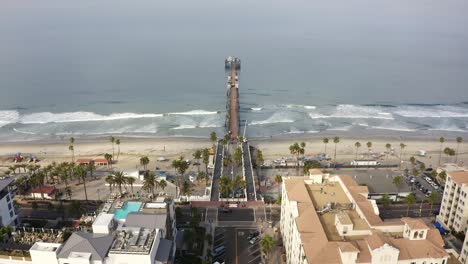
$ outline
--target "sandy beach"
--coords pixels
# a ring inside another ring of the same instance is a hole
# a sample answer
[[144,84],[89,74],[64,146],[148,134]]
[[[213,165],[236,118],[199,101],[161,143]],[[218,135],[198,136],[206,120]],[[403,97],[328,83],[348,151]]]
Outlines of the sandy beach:
[[[150,160],[149,168],[159,166],[163,169],[170,169],[170,162],[158,162],[157,158],[164,157],[170,160],[183,156],[188,159],[192,159],[192,155],[195,150],[209,147],[213,144],[207,139],[187,138],[150,139],[138,138],[121,138],[120,156],[115,167],[123,169],[134,169],[139,166],[139,159],[143,156],[148,156]],[[25,155],[32,154],[36,156],[41,160],[38,164],[45,165],[52,162],[71,161],[71,153],[68,149],[68,139],[60,142],[41,141],[33,142],[1,143],[0,148],[0,170],[5,170],[11,164],[11,157],[19,151]],[[251,140],[251,145],[262,150],[266,163],[270,162],[275,159],[290,157],[289,146],[296,141],[306,143],[306,156],[312,156],[324,152],[325,148],[321,137],[316,137],[312,137]],[[398,138],[354,138],[342,138],[337,146],[337,160],[345,162],[354,159],[356,151],[354,145],[357,140],[362,146],[358,153],[364,153],[368,151],[366,142],[372,141],[372,152],[384,152],[386,143],[390,143],[395,150],[395,156],[391,156],[387,159],[397,161],[400,150],[399,146],[401,142]],[[438,138],[407,139],[403,143],[407,145],[404,151],[405,159],[417,155],[419,150],[427,150],[427,155],[419,160],[426,162],[426,166],[437,166],[439,157],[440,144]],[[108,138],[75,140],[75,159],[84,158],[103,158],[105,153],[112,153],[112,145]],[[465,164],[468,160],[468,145],[461,143],[459,150],[458,164]],[[447,138],[443,146],[456,149],[457,145],[454,138]],[[333,157],[334,145],[331,139],[327,146],[327,154]],[[455,161],[454,157],[448,158],[442,153],[442,163]],[[118,147],[114,144],[114,152],[117,157]]]

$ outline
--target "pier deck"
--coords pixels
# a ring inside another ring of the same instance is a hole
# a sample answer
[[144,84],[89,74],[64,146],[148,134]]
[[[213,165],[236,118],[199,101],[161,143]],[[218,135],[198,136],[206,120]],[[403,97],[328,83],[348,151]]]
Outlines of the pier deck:
[[238,76],[235,68],[231,68],[230,74],[228,78],[228,90],[227,94],[229,98],[228,97],[227,118],[227,131],[230,135],[230,140],[237,140],[239,136],[239,99],[238,80]]

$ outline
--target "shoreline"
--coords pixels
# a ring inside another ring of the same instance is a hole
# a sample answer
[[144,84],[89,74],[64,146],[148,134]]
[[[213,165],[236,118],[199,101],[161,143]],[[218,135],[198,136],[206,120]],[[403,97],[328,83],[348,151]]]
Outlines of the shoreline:
[[[420,133],[414,134],[404,133],[404,135],[398,131],[382,131],[382,133],[362,133],[358,136],[355,131],[336,131],[326,131],[314,133],[287,133],[269,136],[247,137],[250,142],[281,141],[314,140],[321,140],[326,137],[331,140],[334,137],[339,137],[346,140],[387,140],[394,141],[398,140],[402,142],[409,141],[417,141],[421,140],[438,141],[440,137],[444,137],[446,141],[451,139],[455,140],[456,137],[460,136],[468,138],[468,132],[460,132],[440,131],[443,133],[434,133],[428,134]],[[147,136],[131,135],[109,134],[100,136],[88,135],[70,135],[70,137],[52,138],[0,141],[0,147],[11,145],[55,145],[68,144],[71,136],[77,141],[84,144],[109,142],[111,136],[126,142],[140,142],[177,141],[194,142],[192,141],[211,142],[208,136]],[[217,138],[220,139],[220,134]]]

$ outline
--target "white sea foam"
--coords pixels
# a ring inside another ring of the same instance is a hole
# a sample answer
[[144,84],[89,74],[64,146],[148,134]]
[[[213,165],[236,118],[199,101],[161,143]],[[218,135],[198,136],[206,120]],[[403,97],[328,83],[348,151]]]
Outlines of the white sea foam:
[[315,133],[319,133],[319,131],[314,130],[302,131],[298,130],[295,130],[291,131],[285,131],[286,134],[307,134],[305,133],[309,134],[310,132],[310,134]]
[[22,131],[18,129],[14,128],[13,127],[13,131],[17,132],[18,133],[31,135],[35,135],[36,133],[31,132],[27,131]]
[[397,110],[394,113],[404,117],[417,118],[459,118],[468,117],[468,109],[462,107],[445,105],[441,105],[439,106],[399,106]]
[[3,111],[0,111],[0,127],[4,126],[4,125],[17,122],[19,118],[19,114],[17,111],[11,110],[7,110]]
[[252,111],[260,111],[263,109],[261,108],[251,108]]
[[194,125],[181,125],[179,126],[171,129],[177,130],[186,129],[192,129],[197,127]]
[[272,116],[265,120],[257,121],[253,121],[249,124],[252,125],[262,125],[266,124],[283,123],[290,123],[294,122],[294,120],[290,115],[289,113],[285,112],[277,112],[272,115]]
[[352,119],[383,119],[392,120],[394,119],[391,113],[383,112],[380,107],[369,106],[347,105],[338,105],[332,112],[328,114],[320,113],[309,113],[310,118],[315,119],[335,118]]
[[417,131],[416,129],[412,129],[404,127],[398,126],[372,126],[368,129],[372,129],[389,130],[397,131],[412,132]]
[[91,112],[70,112],[60,113],[42,112],[24,115],[19,118],[19,122],[25,124],[34,124],[57,123],[79,122],[94,121],[104,121],[126,119],[149,118],[161,117],[163,114],[149,114],[127,113],[119,113],[108,115],[101,115]]
[[190,110],[192,111],[183,112],[179,112],[169,113],[166,115],[190,115],[188,116],[197,115],[212,115],[220,113],[216,111],[197,110]]
[[336,127],[327,129],[327,130],[332,131],[349,131],[351,127],[352,126],[344,126],[340,127]]
[[289,104],[285,106],[288,108],[299,108],[312,109],[316,109],[316,106],[304,105]]

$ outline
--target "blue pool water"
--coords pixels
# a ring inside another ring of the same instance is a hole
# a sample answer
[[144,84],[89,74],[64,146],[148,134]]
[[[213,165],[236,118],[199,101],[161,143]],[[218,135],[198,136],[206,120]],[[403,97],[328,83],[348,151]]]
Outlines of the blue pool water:
[[120,220],[125,219],[130,212],[138,212],[142,204],[141,202],[127,202],[122,209],[116,209],[114,212],[114,219]]

